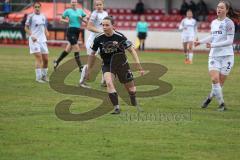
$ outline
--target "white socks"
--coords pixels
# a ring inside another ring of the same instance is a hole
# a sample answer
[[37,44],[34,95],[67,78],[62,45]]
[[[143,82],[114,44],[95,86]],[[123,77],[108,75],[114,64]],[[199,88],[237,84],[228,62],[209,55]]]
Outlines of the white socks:
[[49,68],[42,68],[41,72],[42,70],[42,75],[43,77],[47,77],[48,69]]
[[40,68],[36,68],[38,69],[35,69],[36,76],[36,80],[40,80],[42,77],[42,72]]
[[87,65],[84,65],[83,69],[82,70],[80,79],[79,83],[84,83],[85,78],[87,69],[88,68]]
[[223,103],[224,103],[223,95],[222,91],[222,87],[221,87],[220,83],[216,83],[218,84],[212,84],[212,92],[211,90],[212,96],[213,94],[216,98],[219,104],[219,105]]
[[190,61],[193,61],[193,53],[192,52],[188,54],[188,57]]

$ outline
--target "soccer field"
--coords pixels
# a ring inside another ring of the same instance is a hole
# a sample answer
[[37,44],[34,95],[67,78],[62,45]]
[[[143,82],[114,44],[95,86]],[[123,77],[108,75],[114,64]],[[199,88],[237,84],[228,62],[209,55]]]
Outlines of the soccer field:
[[[35,160],[73,160],[77,159],[86,160],[116,160],[120,159],[133,160],[222,160],[239,160],[240,154],[240,88],[239,84],[240,76],[240,55],[235,55],[235,65],[224,87],[224,97],[228,110],[224,112],[218,112],[216,99],[211,103],[208,109],[200,109],[200,105],[211,89],[207,66],[208,54],[195,54],[193,65],[184,65],[183,60],[183,55],[175,53],[164,53],[150,52],[140,53],[141,62],[160,64],[166,67],[168,71],[160,79],[172,85],[172,90],[164,95],[156,96],[148,96],[147,92],[157,86],[139,86],[139,90],[146,92],[146,97],[137,99],[145,112],[138,113],[134,107],[127,105],[124,101],[120,100],[122,111],[120,115],[106,114],[87,121],[65,121],[57,117],[55,113],[55,106],[65,98],[73,101],[70,111],[76,114],[86,112],[96,107],[102,100],[85,96],[58,93],[47,84],[40,84],[35,82],[34,57],[29,55],[28,48],[18,47],[0,47],[0,83],[1,87],[0,98],[0,160],[24,160],[28,159]],[[79,73],[76,68],[66,79],[65,83],[76,87],[79,80]],[[52,62],[62,50],[61,48],[50,48],[49,75],[53,72]],[[105,91],[105,88],[100,88],[100,74],[96,81],[90,83],[96,90]],[[64,61],[71,59],[74,55],[69,55]]]

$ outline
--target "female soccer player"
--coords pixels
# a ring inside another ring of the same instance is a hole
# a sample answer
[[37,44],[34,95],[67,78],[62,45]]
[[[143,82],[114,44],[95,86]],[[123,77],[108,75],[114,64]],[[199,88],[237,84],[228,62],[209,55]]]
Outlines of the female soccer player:
[[[86,46],[87,53],[89,56],[92,52],[91,46],[93,42],[93,41],[97,34],[102,32],[103,31],[101,23],[102,23],[103,18],[107,17],[108,15],[108,13],[107,12],[103,10],[104,6],[103,0],[96,0],[94,1],[95,7],[95,9],[92,13],[89,20],[87,25],[87,29],[90,31],[90,35],[87,41]],[[85,82],[85,74],[88,67],[86,64],[83,68],[81,75],[80,81],[79,82],[80,86],[87,88],[89,88],[89,87]],[[104,81],[102,76],[102,82],[100,83],[104,84]]]
[[120,82],[124,84],[130,96],[131,103],[133,106],[137,106],[136,95],[135,97],[136,92],[136,88],[134,84],[132,72],[131,73],[130,69],[125,53],[126,48],[132,55],[142,76],[144,72],[142,68],[137,54],[135,50],[130,41],[127,41],[126,37],[122,34],[118,32],[113,29],[113,21],[112,17],[108,16],[103,19],[102,24],[104,32],[96,36],[92,45],[92,52],[89,56],[88,63],[89,70],[88,68],[86,76],[88,78],[94,63],[96,53],[99,48],[100,52],[100,55],[103,61],[102,71],[107,85],[107,92],[109,93],[109,97],[114,107],[114,111],[113,114],[120,114],[120,109],[118,101],[118,95],[115,88],[113,83],[113,79],[117,76]]
[[180,30],[182,31],[182,39],[183,45],[185,56],[185,64],[192,64],[193,56],[193,45],[194,39],[196,35],[197,29],[197,21],[193,18],[193,14],[191,10],[188,10],[186,13],[186,18],[183,19],[180,24],[179,29]]
[[145,49],[145,42],[147,35],[148,30],[148,26],[149,24],[145,21],[145,17],[143,15],[142,17],[141,15],[140,20],[137,24],[136,28],[137,34],[137,36],[140,42],[139,50],[140,50],[144,51]]
[[36,70],[35,68],[36,76],[36,80],[37,82],[42,83],[48,82],[47,74],[48,70],[48,53],[49,53],[47,45],[47,38],[49,35],[49,33],[47,29],[47,20],[45,16],[40,12],[41,7],[41,3],[37,2],[36,1],[33,5],[34,9],[34,13],[28,15],[25,25],[25,30],[26,32],[29,36],[29,42],[30,54],[34,54],[35,58],[35,64]]
[[234,62],[234,54],[233,47],[234,31],[235,29],[233,21],[230,18],[235,16],[239,18],[240,14],[234,11],[229,3],[225,1],[220,1],[217,6],[217,19],[213,20],[211,24],[211,35],[199,41],[195,41],[193,45],[197,46],[201,44],[206,44],[206,47],[211,49],[210,50],[209,58],[208,62],[209,74],[211,78],[212,82],[212,89],[209,95],[202,105],[202,108],[207,108],[209,104],[214,96],[216,97],[219,104],[218,111],[222,111],[226,110],[226,106],[224,102],[222,90],[223,85],[233,66]]
[[78,3],[77,0],[71,0],[71,8],[65,10],[62,16],[61,21],[62,22],[68,23],[69,25],[67,32],[67,38],[69,42],[65,49],[58,58],[57,60],[54,60],[54,69],[56,69],[59,64],[63,58],[64,58],[68,55],[71,50],[74,50],[74,54],[76,62],[79,68],[79,70],[80,72],[82,68],[80,58],[79,52],[80,50],[78,43],[79,36],[80,32],[81,23],[84,22],[86,23],[86,19],[83,17],[86,17],[86,15],[82,9],[78,9],[77,6]]

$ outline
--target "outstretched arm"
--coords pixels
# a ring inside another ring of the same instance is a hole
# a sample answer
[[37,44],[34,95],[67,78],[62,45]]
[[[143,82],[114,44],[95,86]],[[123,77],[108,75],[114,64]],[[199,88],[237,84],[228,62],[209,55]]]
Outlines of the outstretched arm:
[[140,63],[140,61],[137,53],[133,46],[130,46],[127,50],[130,52],[133,57],[134,60],[137,65],[138,70],[139,70],[141,75],[145,74],[144,73],[144,71]]

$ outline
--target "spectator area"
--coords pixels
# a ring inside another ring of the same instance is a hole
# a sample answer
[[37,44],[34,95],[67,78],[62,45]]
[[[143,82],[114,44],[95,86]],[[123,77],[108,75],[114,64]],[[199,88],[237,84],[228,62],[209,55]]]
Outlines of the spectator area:
[[[152,30],[174,30],[178,29],[178,27],[181,21],[184,17],[180,14],[178,9],[171,9],[170,14],[166,14],[164,9],[147,9],[144,14],[146,20],[149,24],[149,29]],[[131,9],[117,8],[107,8],[106,10],[109,14],[109,15],[113,16],[116,21],[116,27],[119,29],[128,29],[132,30],[135,29],[137,21],[139,20],[140,16],[136,14],[132,14],[132,10]],[[198,27],[200,31],[205,31],[210,29],[210,22],[214,19],[216,18],[215,13],[212,9],[207,17],[207,21],[205,22],[199,22],[199,26]]]

